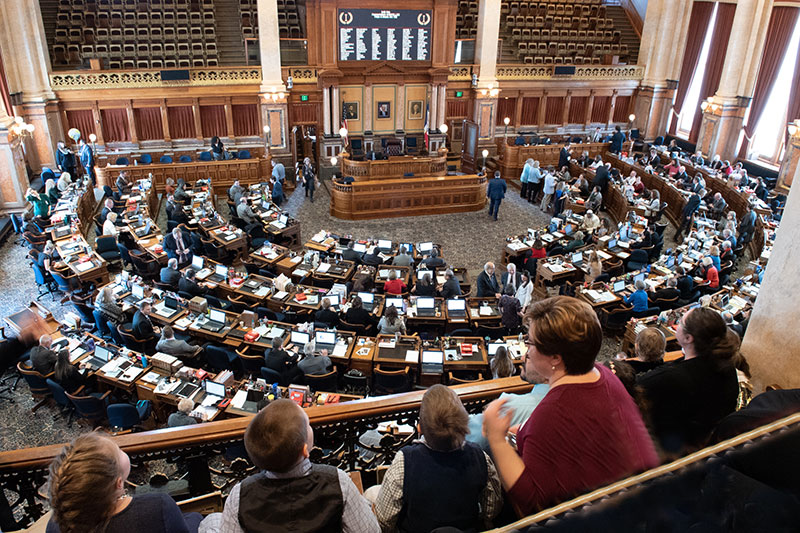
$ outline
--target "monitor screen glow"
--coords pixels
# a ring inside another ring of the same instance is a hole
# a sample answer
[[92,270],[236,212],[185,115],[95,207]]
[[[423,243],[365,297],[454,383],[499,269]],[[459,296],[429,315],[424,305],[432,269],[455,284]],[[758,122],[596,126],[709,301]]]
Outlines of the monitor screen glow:
[[210,320],[214,322],[226,323],[226,316],[224,312],[219,310],[211,309],[210,312]]
[[226,394],[226,389],[224,383],[219,383],[209,380],[204,380],[204,386],[206,394],[223,398]]

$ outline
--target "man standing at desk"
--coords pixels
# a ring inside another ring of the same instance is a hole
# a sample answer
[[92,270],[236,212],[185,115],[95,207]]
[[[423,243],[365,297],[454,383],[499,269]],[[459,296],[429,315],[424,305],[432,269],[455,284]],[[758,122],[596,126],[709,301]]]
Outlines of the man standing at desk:
[[611,138],[610,152],[617,154],[621,152],[623,144],[625,140],[625,134],[622,133],[620,127],[616,125],[615,131]]
[[175,227],[173,231],[164,238],[163,245],[164,250],[170,259],[175,258],[181,268],[191,261],[190,256],[191,252],[189,243],[184,239],[180,227]]
[[477,279],[477,288],[476,297],[480,298],[499,297],[500,289],[495,273],[495,266],[491,261],[485,264],[483,272],[480,273]]
[[282,183],[285,179],[285,168],[283,164],[272,159],[271,164],[272,162],[272,176],[278,181]]
[[500,204],[504,196],[507,189],[507,186],[505,182],[500,176],[500,171],[495,171],[494,179],[490,180],[487,189],[487,195],[490,200],[489,215],[491,217],[493,216],[495,221],[497,221]]
[[682,231],[691,229],[692,219],[695,213],[700,206],[702,197],[706,192],[702,190],[698,193],[692,193],[682,211],[681,218],[681,222],[674,239],[679,243],[682,242]]
[[94,155],[91,147],[81,138],[79,142],[79,157],[81,165],[92,180],[93,186],[96,182],[96,180],[93,168],[94,164]]
[[559,162],[557,168],[562,169],[565,167],[569,167],[569,163],[571,154],[571,146],[568,142],[568,144],[561,148],[559,155]]

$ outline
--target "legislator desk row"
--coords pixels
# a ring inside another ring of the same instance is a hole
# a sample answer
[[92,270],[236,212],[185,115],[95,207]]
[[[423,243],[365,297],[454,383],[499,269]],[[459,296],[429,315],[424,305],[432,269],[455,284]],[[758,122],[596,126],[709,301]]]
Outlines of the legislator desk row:
[[[246,198],[262,226],[265,236],[273,242],[283,244],[291,248],[299,247],[301,243],[300,222],[283,211],[271,201],[271,192],[267,183],[261,182],[247,186],[243,197]],[[230,211],[231,223],[244,230],[248,225],[243,219],[239,218],[236,205],[229,196],[227,203]]]
[[447,174],[447,148],[442,148],[436,156],[391,156],[386,159],[362,161],[351,159],[346,152],[340,154],[341,162],[340,169],[343,177],[351,177],[356,181],[363,181],[420,176],[443,176]]
[[113,188],[117,177],[122,171],[127,172],[129,180],[138,180],[152,177],[154,187],[158,193],[163,193],[167,178],[171,178],[176,182],[181,178],[187,183],[209,178],[216,194],[223,194],[237,179],[243,184],[250,184],[268,180],[272,172],[270,156],[254,159],[238,159],[218,161],[203,161],[160,163],[141,165],[119,165],[111,164],[95,167],[98,187],[102,187],[107,185]]

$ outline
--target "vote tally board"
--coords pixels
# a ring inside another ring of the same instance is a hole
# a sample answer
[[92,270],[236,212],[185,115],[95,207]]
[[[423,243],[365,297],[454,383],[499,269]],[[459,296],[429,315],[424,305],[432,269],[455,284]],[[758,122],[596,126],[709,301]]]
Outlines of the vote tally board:
[[385,10],[363,9],[338,9],[339,33],[339,56],[341,61],[373,60],[380,61],[408,60],[413,61],[430,61],[430,40],[432,24],[432,12],[428,10]]

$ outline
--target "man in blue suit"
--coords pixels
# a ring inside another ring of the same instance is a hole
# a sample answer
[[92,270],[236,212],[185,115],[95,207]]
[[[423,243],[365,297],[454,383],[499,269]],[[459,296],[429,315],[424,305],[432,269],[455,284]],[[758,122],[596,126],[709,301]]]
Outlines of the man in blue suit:
[[93,167],[94,165],[94,157],[92,149],[83,139],[80,139],[79,144],[79,155],[80,163],[90,177],[94,185],[96,180]]
[[282,184],[280,180],[274,177],[270,180],[273,186],[272,193],[272,200],[278,207],[282,204],[284,200],[284,196]]
[[500,177],[500,171],[495,171],[494,178],[489,181],[487,189],[487,195],[490,200],[489,217],[493,216],[495,221],[498,220],[499,207],[501,202],[505,195],[507,188],[506,182]]

